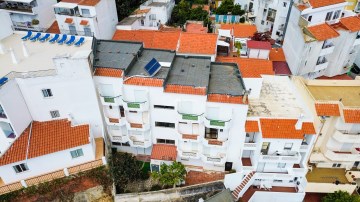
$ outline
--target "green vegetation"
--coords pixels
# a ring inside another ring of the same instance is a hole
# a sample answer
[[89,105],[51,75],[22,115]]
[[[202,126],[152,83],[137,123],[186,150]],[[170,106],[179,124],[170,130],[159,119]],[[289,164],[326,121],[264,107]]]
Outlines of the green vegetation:
[[335,191],[334,193],[330,193],[326,195],[326,196],[322,198],[322,202],[360,202],[360,196],[356,195],[350,195],[348,192],[344,191]]
[[118,21],[120,21],[125,18],[129,16],[135,9],[139,7],[139,5],[145,1],[146,0],[115,0],[117,12],[118,17]]
[[171,185],[175,188],[177,184],[179,184],[183,181],[184,181],[186,173],[185,167],[182,163],[178,162],[173,162],[172,164],[168,165],[164,163],[160,165],[160,171],[158,172],[152,172],[152,178],[159,180],[160,183],[164,186],[171,186]]
[[234,5],[234,4],[233,0],[225,0],[223,1],[222,1],[221,5],[216,9],[215,13],[219,15],[229,15],[227,14],[236,15],[240,15],[240,16],[245,14],[245,10],[242,10],[240,5],[238,4]]

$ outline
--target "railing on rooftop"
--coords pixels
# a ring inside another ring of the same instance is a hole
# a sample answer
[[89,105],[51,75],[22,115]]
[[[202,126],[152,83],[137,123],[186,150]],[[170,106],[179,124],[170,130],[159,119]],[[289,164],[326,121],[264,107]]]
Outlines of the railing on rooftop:
[[73,35],[80,36],[84,36],[93,37],[94,36],[94,32],[87,32],[75,30],[72,30],[60,29],[60,33],[64,34]]
[[[48,70],[31,71],[27,72],[17,72],[13,71],[4,76],[3,78],[8,78],[6,79],[11,80],[17,78],[27,79],[30,78],[44,77],[49,76],[53,76],[57,75],[57,71],[54,69],[50,69]],[[6,83],[7,81],[5,82],[0,84],[0,87]]]

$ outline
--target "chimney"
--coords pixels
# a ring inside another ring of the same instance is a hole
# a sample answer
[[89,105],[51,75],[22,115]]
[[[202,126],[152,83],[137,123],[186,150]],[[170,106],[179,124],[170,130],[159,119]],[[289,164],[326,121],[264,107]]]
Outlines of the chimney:
[[10,48],[10,50],[9,50],[11,55],[12,61],[14,64],[18,64],[19,63],[17,58],[12,48]]
[[245,91],[242,102],[245,103],[247,102],[248,97],[249,93],[250,95],[251,89],[247,90],[245,90]]
[[27,46],[24,41],[22,41],[22,45],[23,53],[25,57],[29,57],[29,52],[27,48]]
[[304,116],[303,114],[300,114],[300,116],[298,120],[295,125],[295,129],[297,130],[301,130],[302,129],[302,125]]
[[73,116],[70,112],[68,115],[68,121],[70,121],[71,125],[71,126],[75,126],[76,124]]

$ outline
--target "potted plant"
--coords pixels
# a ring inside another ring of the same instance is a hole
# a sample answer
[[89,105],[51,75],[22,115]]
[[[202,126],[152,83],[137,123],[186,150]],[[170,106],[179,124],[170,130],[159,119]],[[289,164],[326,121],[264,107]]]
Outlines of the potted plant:
[[39,24],[39,20],[37,19],[32,19],[31,23],[33,24],[31,25],[38,25]]

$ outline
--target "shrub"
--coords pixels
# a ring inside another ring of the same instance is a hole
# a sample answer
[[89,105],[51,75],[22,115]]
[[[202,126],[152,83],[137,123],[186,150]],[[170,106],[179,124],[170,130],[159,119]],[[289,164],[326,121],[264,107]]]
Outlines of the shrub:
[[153,185],[150,189],[150,191],[156,191],[161,190],[161,186],[156,184],[157,185]]
[[38,19],[34,19],[31,21],[32,25],[38,25],[39,24],[39,20]]

